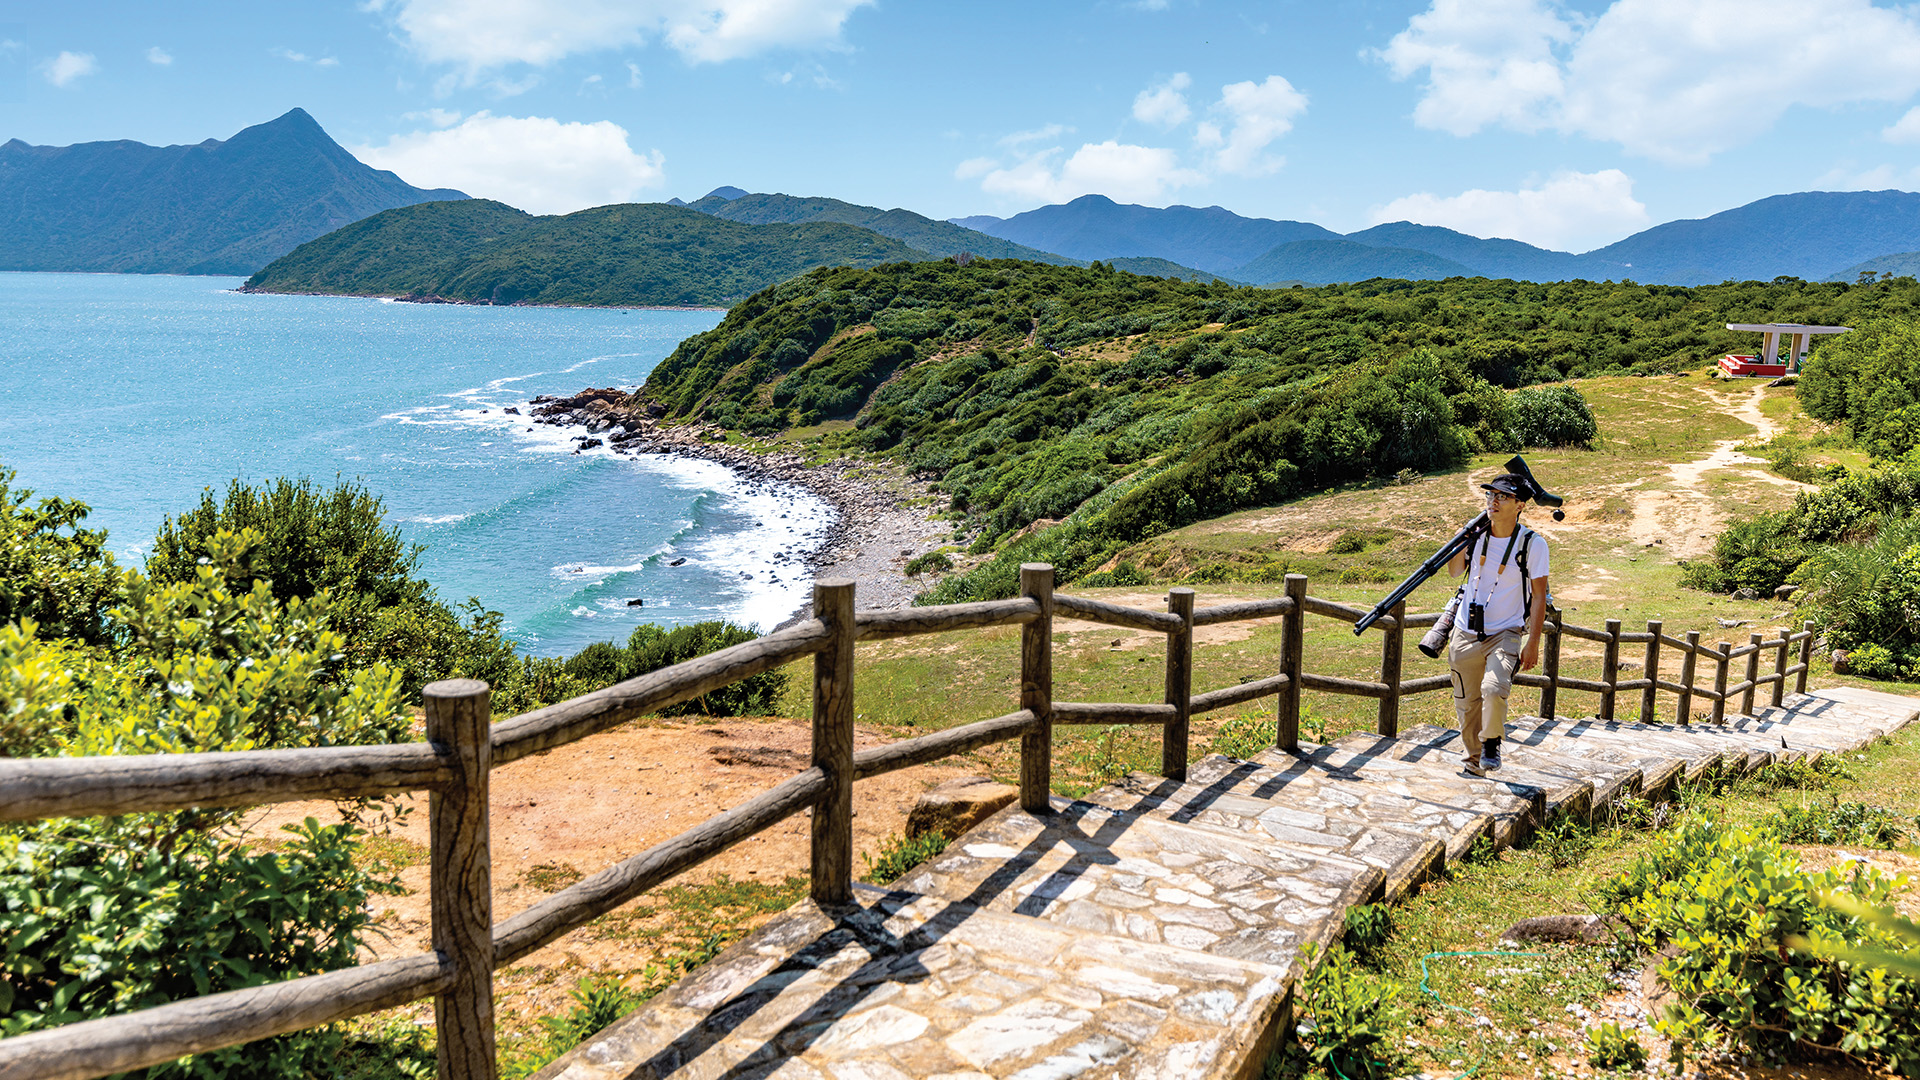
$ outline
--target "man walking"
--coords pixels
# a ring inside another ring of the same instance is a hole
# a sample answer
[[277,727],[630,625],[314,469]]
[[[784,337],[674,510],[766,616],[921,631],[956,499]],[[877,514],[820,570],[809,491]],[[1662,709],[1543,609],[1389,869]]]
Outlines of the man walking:
[[1538,662],[1539,644],[1547,607],[1549,558],[1546,540],[1518,523],[1523,504],[1536,493],[1524,476],[1507,472],[1480,486],[1486,491],[1489,528],[1476,543],[1460,549],[1447,564],[1451,577],[1467,576],[1461,611],[1454,624],[1449,651],[1456,714],[1467,752],[1462,762],[1469,773],[1482,776],[1501,767],[1500,749],[1514,673],[1532,669]]

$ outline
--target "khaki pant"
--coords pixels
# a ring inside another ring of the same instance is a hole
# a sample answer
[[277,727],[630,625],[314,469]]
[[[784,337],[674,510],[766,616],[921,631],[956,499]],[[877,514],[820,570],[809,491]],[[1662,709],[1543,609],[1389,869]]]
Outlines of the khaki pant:
[[1473,633],[1451,637],[1449,655],[1453,681],[1453,696],[1459,726],[1469,755],[1480,755],[1483,739],[1503,737],[1513,676],[1518,667],[1521,642],[1521,631],[1513,630],[1494,634],[1482,641]]

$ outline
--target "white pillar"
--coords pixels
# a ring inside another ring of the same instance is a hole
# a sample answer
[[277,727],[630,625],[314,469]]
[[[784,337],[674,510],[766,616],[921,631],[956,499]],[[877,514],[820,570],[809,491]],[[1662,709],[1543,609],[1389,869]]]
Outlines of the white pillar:
[[1764,341],[1762,362],[1769,364],[1776,363],[1779,336],[1778,332],[1768,331],[1762,336]]

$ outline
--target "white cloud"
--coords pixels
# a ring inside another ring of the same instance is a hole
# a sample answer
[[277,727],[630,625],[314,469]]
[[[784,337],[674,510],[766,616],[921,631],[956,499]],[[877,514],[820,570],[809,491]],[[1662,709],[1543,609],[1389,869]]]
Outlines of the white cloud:
[[[1118,143],[1111,140],[1096,144],[1085,144],[1056,168],[1055,164],[1063,150],[1057,147],[1031,154],[1009,167],[996,167],[983,172],[982,187],[985,192],[1032,201],[1063,202],[1084,194],[1099,193],[1121,202],[1156,202],[1168,191],[1206,180],[1203,174],[1180,166],[1177,153],[1173,150]],[[961,167],[978,166],[978,159]]]
[[1901,144],[1920,142],[1920,106],[1911,109],[1892,125],[1882,130],[1881,137],[1887,142]]
[[578,123],[538,117],[494,116],[482,110],[452,128],[393,136],[384,146],[353,147],[354,155],[374,168],[389,169],[417,187],[454,187],[476,196],[496,199],[536,214],[566,213],[596,205],[632,201],[641,191],[658,186],[663,180],[663,158],[656,149],[639,154],[628,145],[628,131],[609,121]]
[[296,63],[310,64],[316,67],[325,68],[337,66],[339,62],[337,58],[329,56],[323,57],[313,57],[304,53],[284,48],[277,48],[270,50],[272,55]]
[[627,85],[629,89],[641,89],[644,84],[642,70],[637,63],[629,61],[625,65],[628,72]]
[[174,57],[160,46],[153,46],[147,50],[146,57],[150,63],[161,66],[167,66],[173,63]]
[[[1174,149],[1116,142],[1084,143],[1069,156],[1057,138],[1074,130],[1056,123],[1000,137],[1001,155],[971,158],[960,163],[953,172],[957,179],[980,179],[983,191],[1012,199],[1058,202],[1095,192],[1123,202],[1159,202],[1173,190],[1204,184],[1220,173],[1253,176],[1270,174],[1284,165],[1284,158],[1266,153],[1271,144],[1292,129],[1294,119],[1307,108],[1307,98],[1285,78],[1274,74],[1261,82],[1247,81],[1222,86],[1220,99],[1209,108],[1210,119],[1197,122],[1193,138],[1195,153],[1185,155]],[[1185,93],[1193,84],[1189,74],[1178,73],[1136,94],[1131,107],[1132,118],[1172,130],[1193,119]]]
[[1670,163],[1695,164],[1765,133],[1791,107],[1829,108],[1859,101],[1901,102],[1920,92],[1920,17],[1909,9],[1879,8],[1867,0],[1693,0],[1616,0],[1592,20],[1566,10],[1549,0],[1436,0],[1375,55],[1401,80],[1424,70],[1428,78],[1413,117],[1420,126],[1465,136],[1495,124],[1524,132],[1552,130],[1619,144],[1632,152]]
[[693,62],[719,62],[783,48],[806,48],[837,45],[842,26],[853,11],[876,0],[574,0],[561,6],[538,0],[393,0],[370,8],[388,13],[407,42],[427,61],[459,65],[470,73],[514,63],[546,65],[572,54],[643,45],[650,40],[662,41]]
[[1506,238],[1560,250],[1589,250],[1649,225],[1645,205],[1632,197],[1633,180],[1620,170],[1610,169],[1592,173],[1560,171],[1538,186],[1512,191],[1471,190],[1445,197],[1423,192],[1399,198],[1371,212],[1373,223],[1406,221],[1449,228],[1477,236]]
[[1305,111],[1308,99],[1281,76],[1272,74],[1262,83],[1247,81],[1225,86],[1214,111],[1227,117],[1229,125],[1225,131],[1210,122],[1201,124],[1195,141],[1212,150],[1212,164],[1221,171],[1242,176],[1266,175],[1278,170],[1285,159],[1269,156],[1264,152],[1271,143],[1292,129],[1294,117]]
[[1174,75],[1165,82],[1141,91],[1135,98],[1132,109],[1133,118],[1142,122],[1168,128],[1184,123],[1192,113],[1183,93],[1193,82],[1187,73],[1181,72]]
[[79,78],[96,73],[98,69],[95,57],[91,54],[62,51],[58,55],[43,62],[39,68],[48,82],[57,87],[66,87]]

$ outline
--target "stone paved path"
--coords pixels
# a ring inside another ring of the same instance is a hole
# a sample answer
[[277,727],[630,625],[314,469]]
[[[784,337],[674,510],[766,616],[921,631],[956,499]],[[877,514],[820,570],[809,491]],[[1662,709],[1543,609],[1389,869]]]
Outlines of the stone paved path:
[[1045,818],[1007,808],[887,889],[856,886],[856,903],[832,913],[803,902],[538,1074],[566,1080],[1120,1080],[1254,1077],[1288,1018],[1303,946],[1336,940],[1347,906],[1399,897],[1484,841],[1514,845],[1560,814],[1587,819],[1629,796],[1664,800],[1678,779],[1853,750],[1920,717],[1920,699],[1841,688],[1790,699],[1787,707],[1689,728],[1618,721],[1524,718],[1509,726],[1507,766],[1492,778],[1473,778],[1460,768],[1457,731],[1421,725],[1392,738],[1355,734],[1290,754],[1267,750],[1249,762],[1212,755],[1194,766],[1185,784],[1138,774],[1080,800],[1057,799]]

